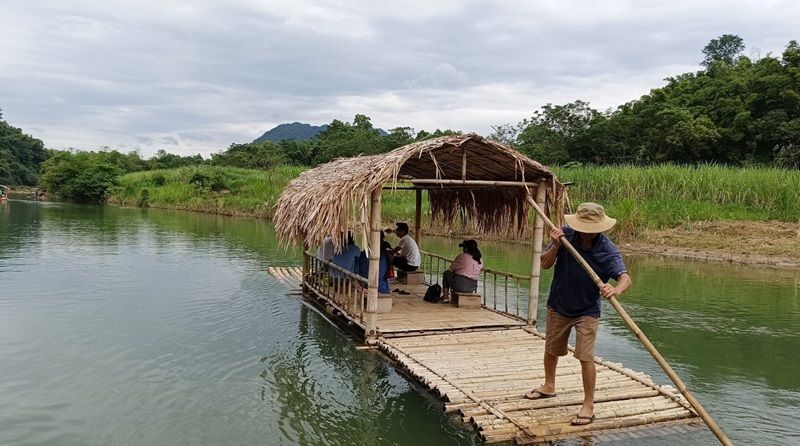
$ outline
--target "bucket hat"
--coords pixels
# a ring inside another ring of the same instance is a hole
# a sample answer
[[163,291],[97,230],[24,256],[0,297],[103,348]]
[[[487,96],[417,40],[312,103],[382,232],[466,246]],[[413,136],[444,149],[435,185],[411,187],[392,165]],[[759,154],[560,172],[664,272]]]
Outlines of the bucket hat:
[[565,222],[573,229],[579,232],[588,233],[600,233],[611,229],[616,224],[617,220],[607,216],[603,207],[596,203],[587,202],[580,204],[577,208],[575,213],[564,215]]

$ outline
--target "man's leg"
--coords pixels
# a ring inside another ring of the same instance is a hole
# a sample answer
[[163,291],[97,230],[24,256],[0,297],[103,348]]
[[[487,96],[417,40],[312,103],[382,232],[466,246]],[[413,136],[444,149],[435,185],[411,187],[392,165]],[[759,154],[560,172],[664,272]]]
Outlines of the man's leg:
[[596,367],[594,361],[586,361],[580,360],[581,367],[584,395],[583,403],[578,415],[584,417],[590,417],[594,412],[594,399],[596,380]]
[[[596,380],[596,367],[594,361],[594,348],[597,331],[599,323],[599,318],[589,316],[579,317],[575,324],[576,332],[576,342],[575,357],[581,362],[581,367],[584,395],[582,406],[578,414],[579,417],[591,417],[594,413],[594,399]],[[574,424],[586,424],[592,420],[585,418],[579,418],[573,421]]]
[[545,393],[552,394],[556,393],[555,390],[555,385],[556,371],[559,357],[546,352],[544,354],[544,361],[545,381],[544,385],[539,389]]
[[571,318],[564,317],[555,312],[552,308],[548,307],[547,316],[545,350],[543,361],[545,376],[545,383],[540,387],[528,393],[525,397],[533,399],[554,395],[556,393],[555,386],[556,372],[559,356],[564,356],[568,353],[567,345],[569,334],[571,327]]

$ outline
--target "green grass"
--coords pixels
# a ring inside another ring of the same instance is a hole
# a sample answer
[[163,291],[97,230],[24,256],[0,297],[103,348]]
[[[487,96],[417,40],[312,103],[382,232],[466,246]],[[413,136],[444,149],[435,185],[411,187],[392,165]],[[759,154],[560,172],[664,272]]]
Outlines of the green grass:
[[555,168],[560,181],[575,181],[569,192],[572,203],[577,204],[583,201],[593,201],[603,204],[609,214],[619,219],[623,233],[643,228],[665,228],[696,221],[729,220],[775,220],[789,222],[800,222],[800,171],[784,170],[772,168],[739,168],[710,165],[690,166],[663,165],[651,167],[617,166],[565,168]]
[[[587,200],[598,202],[606,207],[608,214],[620,220],[616,235],[625,237],[645,228],[666,228],[697,221],[726,220],[776,220],[790,222],[800,222],[800,172],[768,168],[737,168],[712,165],[690,166],[663,165],[652,167],[614,166],[600,167],[554,168],[561,181],[575,181],[569,190],[573,205]],[[247,215],[269,218],[284,186],[305,169],[301,167],[282,166],[266,171],[214,166],[201,166],[176,169],[140,172],[119,177],[119,188],[109,201],[115,204],[192,210],[230,215]],[[383,210],[384,221],[413,221],[415,194],[411,191],[384,191]],[[427,214],[428,205],[425,198],[423,213]]]
[[286,184],[302,172],[304,168],[289,166],[282,166],[267,171],[217,166],[191,166],[176,169],[145,171],[123,175],[118,180],[119,187],[109,199],[109,203],[127,206],[146,206],[173,209],[180,209],[228,215],[243,215],[270,218],[274,210],[274,205]]

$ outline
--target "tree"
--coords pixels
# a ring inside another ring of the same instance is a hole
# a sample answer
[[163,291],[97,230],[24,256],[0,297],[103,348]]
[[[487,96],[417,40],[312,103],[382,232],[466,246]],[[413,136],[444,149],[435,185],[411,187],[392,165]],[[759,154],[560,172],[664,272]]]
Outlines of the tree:
[[37,176],[41,163],[48,158],[48,153],[41,140],[32,137],[23,133],[21,129],[12,126],[5,122],[0,113],[0,184],[25,185],[35,185],[37,181]]
[[79,151],[74,153],[66,151],[54,151],[51,157],[43,163],[40,179],[41,184],[52,194],[68,200],[84,202],[101,202],[105,200],[115,186],[117,177],[124,172],[120,166],[114,163],[114,159],[119,159],[120,152],[93,152]]
[[598,111],[591,108],[587,102],[577,100],[570,103],[559,105],[548,104],[535,112],[531,118],[520,123],[518,127],[523,129],[517,137],[517,145],[519,149],[538,161],[548,164],[557,164],[569,161],[580,161],[581,154],[576,151],[573,142],[584,135],[588,131],[590,123],[599,115]]
[[800,46],[796,40],[791,40],[784,51],[782,55],[782,61],[785,66],[793,68],[800,68]]
[[233,144],[226,150],[220,153],[212,154],[211,164],[216,165],[256,169],[268,169],[280,164],[283,164],[286,160],[279,147],[279,146],[270,141],[264,141],[259,143]]
[[742,38],[738,35],[724,34],[719,37],[710,41],[703,49],[704,58],[701,64],[706,67],[710,67],[715,62],[720,61],[732,65],[737,57],[742,53],[745,48]]

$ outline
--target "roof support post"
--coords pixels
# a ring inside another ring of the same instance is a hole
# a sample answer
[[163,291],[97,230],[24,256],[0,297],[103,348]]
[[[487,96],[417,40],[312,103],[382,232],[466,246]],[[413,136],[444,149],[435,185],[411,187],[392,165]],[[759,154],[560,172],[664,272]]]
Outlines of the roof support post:
[[303,253],[302,272],[301,289],[303,294],[307,294],[309,290],[308,291],[307,280],[309,279],[310,271],[310,258],[309,260],[310,245],[306,240],[303,245]]
[[382,188],[377,187],[371,194],[369,249],[369,267],[368,278],[367,301],[365,316],[365,336],[368,343],[377,337],[378,307],[378,288],[380,265],[381,204]]
[[420,246],[422,233],[421,222],[422,195],[422,189],[416,189],[415,206],[415,221],[414,225],[415,235],[415,240],[418,246]]
[[[535,214],[535,223],[533,233],[533,239],[531,247],[532,255],[529,295],[527,322],[528,325],[536,325],[538,314],[538,302],[541,267],[541,258],[544,230],[544,220],[537,214]],[[540,208],[544,209],[546,194],[545,182],[541,180],[536,190],[536,201]]]

